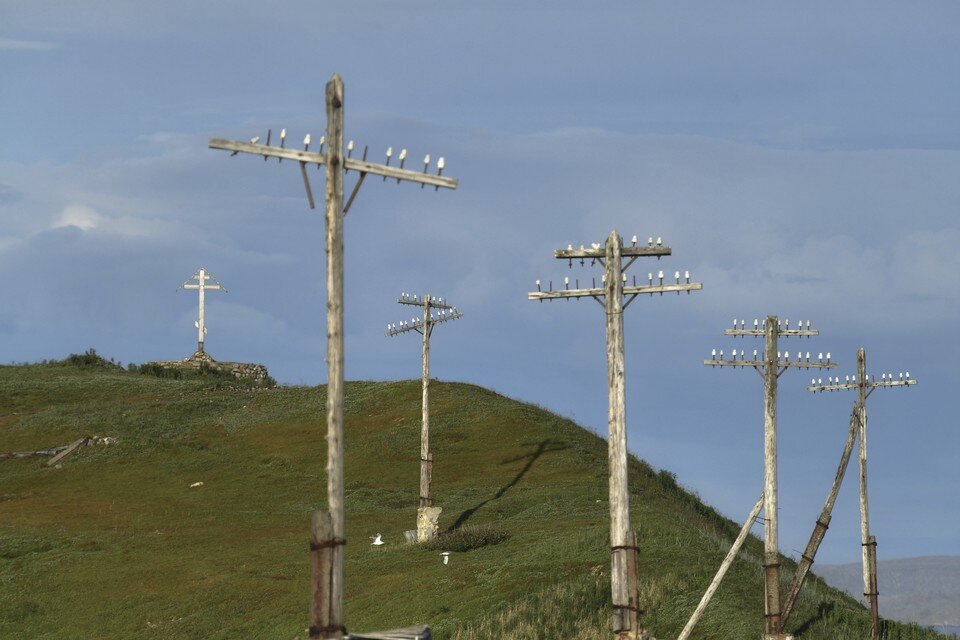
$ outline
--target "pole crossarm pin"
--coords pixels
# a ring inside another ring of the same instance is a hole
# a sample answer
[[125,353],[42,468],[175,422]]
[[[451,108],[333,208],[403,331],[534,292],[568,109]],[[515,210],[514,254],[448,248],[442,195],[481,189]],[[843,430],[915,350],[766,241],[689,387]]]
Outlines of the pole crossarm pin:
[[783,611],[781,607],[778,525],[777,448],[777,396],[778,378],[789,369],[833,369],[838,367],[829,354],[818,353],[815,359],[809,351],[796,351],[792,357],[789,351],[779,351],[778,344],[779,337],[794,337],[807,338],[819,335],[818,331],[811,328],[811,321],[799,322],[792,328],[789,320],[782,321],[776,316],[767,316],[763,324],[756,318],[750,328],[745,320],[734,320],[732,328],[725,330],[723,334],[735,337],[764,337],[764,348],[761,354],[755,348],[749,356],[744,349],[732,349],[728,357],[722,349],[712,349],[711,358],[703,360],[703,364],[713,367],[753,367],[764,381],[764,563],[764,623],[767,636],[781,633]]
[[628,278],[625,272],[638,258],[671,256],[671,248],[664,245],[661,238],[649,238],[646,245],[638,245],[637,236],[633,236],[628,247],[614,229],[603,244],[595,243],[575,249],[572,245],[554,252],[555,258],[567,261],[570,268],[576,260],[583,267],[589,259],[591,266],[598,262],[605,268],[599,283],[593,277],[589,287],[580,287],[579,279],[563,278],[563,289],[554,290],[552,280],[546,288],[536,281],[537,291],[529,292],[528,299],[537,301],[589,297],[595,299],[605,310],[608,393],[608,442],[611,563],[612,627],[617,637],[646,637],[638,619],[639,592],[637,570],[635,532],[629,531],[629,493],[627,481],[627,461],[623,311],[639,295],[689,292],[702,289],[702,283],[690,281],[690,271],[673,273],[675,283],[664,282],[664,271],[658,271],[656,283],[652,272],[645,283]]
[[429,440],[430,338],[435,325],[464,317],[456,307],[438,297],[434,298],[428,294],[421,297],[403,292],[396,302],[403,305],[413,305],[421,308],[421,317],[412,318],[410,322],[403,321],[387,324],[386,337],[416,331],[422,335],[422,425],[421,432],[419,506],[417,516],[417,541],[422,542],[432,539],[436,532],[435,522],[439,515],[439,508],[433,508],[432,483],[433,455],[430,451]]

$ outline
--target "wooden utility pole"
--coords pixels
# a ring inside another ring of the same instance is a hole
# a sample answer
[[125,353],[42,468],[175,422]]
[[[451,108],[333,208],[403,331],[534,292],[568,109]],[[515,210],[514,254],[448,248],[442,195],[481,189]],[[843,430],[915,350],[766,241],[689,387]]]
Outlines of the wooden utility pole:
[[180,288],[187,290],[198,290],[199,304],[198,319],[195,323],[195,326],[198,330],[198,342],[197,353],[201,354],[205,353],[204,346],[207,329],[205,323],[205,291],[209,290],[214,291],[221,290],[225,292],[227,291],[218,281],[213,284],[207,284],[211,277],[202,266],[198,271],[191,279],[198,281],[196,285],[187,280]]
[[705,592],[698,606],[679,636],[677,640],[687,640],[708,605],[749,534],[763,505],[763,495],[761,495],[745,521],[741,529],[711,583]]
[[865,348],[860,348],[857,353],[857,374],[853,376],[846,376],[844,381],[828,378],[827,384],[823,384],[822,379],[814,380],[807,390],[815,393],[827,391],[857,390],[857,401],[854,405],[854,414],[858,417],[859,455],[861,537],[864,595],[871,612],[871,640],[879,640],[878,588],[876,562],[876,537],[870,534],[867,474],[867,422],[866,401],[875,389],[886,387],[903,387],[915,385],[917,381],[911,378],[909,372],[899,374],[898,379],[889,373],[882,374],[880,381],[866,373]]
[[765,639],[777,639],[786,637],[781,634],[780,566],[778,536],[777,438],[777,380],[788,368],[821,369],[836,368],[837,364],[830,362],[830,353],[824,361],[822,352],[816,360],[812,362],[808,351],[804,359],[802,352],[798,352],[795,360],[791,361],[789,352],[778,352],[778,337],[810,337],[819,335],[818,330],[811,330],[809,320],[805,328],[799,322],[796,329],[790,329],[788,319],[782,325],[776,316],[767,316],[763,329],[755,319],[753,329],[748,329],[744,320],[734,322],[733,329],[724,330],[724,334],[739,337],[753,336],[765,338],[765,351],[760,358],[755,349],[750,360],[744,350],[740,351],[739,357],[736,349],[732,350],[731,360],[724,359],[723,351],[714,349],[710,360],[704,360],[704,364],[712,366],[753,367],[764,381],[764,569]]
[[855,404],[851,416],[848,434],[835,477],[822,511],[816,522],[811,536],[798,564],[789,588],[787,597],[784,601],[781,618],[781,630],[785,629],[799,593],[803,586],[810,569],[815,559],[816,554],[829,526],[832,516],[832,511],[845,475],[855,442],[860,418],[859,405]]
[[462,313],[441,298],[434,298],[427,294],[420,297],[403,293],[398,300],[399,304],[422,307],[421,318],[412,318],[410,322],[402,321],[387,325],[386,337],[413,331],[422,334],[422,420],[420,458],[420,474],[417,541],[424,541],[434,537],[435,529],[431,526],[422,526],[426,520],[423,516],[425,508],[433,507],[432,486],[432,475],[433,457],[429,447],[429,398],[430,338],[435,325],[463,317]]
[[[365,148],[362,160],[352,159],[353,141],[349,143],[344,157],[344,86],[339,74],[334,74],[326,86],[327,137],[321,139],[318,152],[309,151],[311,136],[306,134],[303,151],[285,148],[286,130],[281,130],[280,146],[270,146],[270,132],[264,145],[259,144],[259,136],[248,142],[212,139],[209,148],[261,156],[266,160],[271,157],[299,162],[310,207],[315,207],[306,165],[324,165],[326,170],[326,216],[327,336],[327,436],[328,456],[327,467],[329,520],[314,515],[311,548],[314,555],[312,622],[310,638],[339,639],[346,633],[343,616],[343,547],[345,543],[343,445],[343,359],[343,220],[368,173],[404,181],[452,189],[458,186],[457,180],[440,175],[445,164],[440,157],[437,175],[428,174],[429,156],[425,158],[423,173],[404,169],[402,159],[399,167],[388,166],[393,149],[388,151],[386,164],[367,162]],[[344,205],[344,174],[351,170],[357,171],[359,176],[348,200]],[[329,559],[320,558],[329,552]],[[406,158],[406,149],[400,156]]]
[[608,421],[609,493],[611,528],[611,586],[613,611],[612,628],[618,638],[641,638],[644,633],[637,620],[639,612],[636,572],[629,569],[636,564],[637,547],[635,533],[629,531],[629,493],[627,481],[627,461],[623,311],[638,296],[698,290],[702,289],[702,283],[691,283],[687,271],[684,283],[680,283],[680,273],[676,271],[674,284],[663,284],[663,271],[659,271],[656,285],[652,273],[648,275],[648,283],[637,285],[636,278],[629,286],[624,272],[640,257],[660,257],[672,254],[658,237],[656,244],[651,237],[646,246],[637,246],[637,237],[633,236],[631,246],[625,248],[619,234],[614,229],[608,237],[604,246],[595,243],[589,248],[574,249],[572,245],[555,251],[555,258],[568,261],[570,267],[576,259],[583,265],[585,261],[599,262],[605,267],[600,288],[594,280],[591,287],[580,289],[578,280],[571,290],[569,278],[564,278],[564,289],[554,290],[551,282],[548,291],[543,291],[539,279],[536,283],[539,291],[528,293],[528,299],[541,301],[568,298],[592,297],[605,308],[608,392]]

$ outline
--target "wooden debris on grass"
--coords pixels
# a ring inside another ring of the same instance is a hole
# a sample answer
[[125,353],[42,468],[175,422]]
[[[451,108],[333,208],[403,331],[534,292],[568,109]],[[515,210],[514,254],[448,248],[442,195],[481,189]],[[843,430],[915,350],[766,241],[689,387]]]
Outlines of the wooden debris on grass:
[[369,632],[358,634],[348,634],[344,640],[432,640],[430,626],[422,625],[387,631],[375,632]]
[[113,444],[117,441],[112,437],[91,436],[84,436],[69,444],[56,447],[50,449],[14,452],[0,452],[0,460],[27,458],[28,457],[50,457],[51,459],[42,464],[46,467],[52,467],[77,450],[82,447],[89,444]]

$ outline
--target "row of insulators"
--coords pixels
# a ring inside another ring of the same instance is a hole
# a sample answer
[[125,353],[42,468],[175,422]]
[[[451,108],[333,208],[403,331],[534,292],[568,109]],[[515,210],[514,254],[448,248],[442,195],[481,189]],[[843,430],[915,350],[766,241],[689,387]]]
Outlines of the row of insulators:
[[[811,353],[798,352],[796,355],[798,362],[811,362]],[[827,351],[825,361],[823,352],[818,353],[817,363],[830,363],[831,359],[831,353]],[[723,359],[724,353],[723,349],[718,350],[713,348],[711,352],[712,359]],[[790,352],[777,352],[777,360],[781,360],[789,361],[790,357]],[[739,358],[744,361],[747,354],[746,350],[739,350]],[[732,360],[737,360],[738,356],[738,349],[733,349],[731,354]],[[758,360],[758,350],[754,349],[752,354],[754,362]]]
[[[733,319],[733,330],[746,330],[746,320],[740,319],[742,320]],[[811,330],[811,322],[807,320],[804,327],[804,321],[797,321],[796,330]],[[778,330],[790,330],[790,320],[787,319],[783,321],[778,321]],[[754,319],[753,324],[753,330],[762,330],[758,319]]]
[[[636,248],[638,241],[638,235],[633,235],[631,239],[632,246]],[[603,245],[600,243],[592,243],[590,247],[594,250],[599,250]],[[654,238],[649,236],[647,244],[648,247],[654,247]],[[656,237],[656,246],[662,246],[662,237]],[[574,258],[568,258],[568,267],[572,268]],[[573,244],[568,244],[567,251],[573,251],[574,249]],[[596,258],[592,258],[590,263],[592,267],[597,262]],[[580,265],[585,266],[585,258],[580,258]],[[586,251],[585,247],[582,243],[579,250],[582,251]]]
[[[649,247],[658,246],[662,246],[663,242],[661,237],[657,237],[655,243],[653,237],[648,237],[647,246]],[[638,243],[638,235],[633,235],[631,239],[631,245],[635,247]],[[599,250],[603,245],[600,243],[592,243],[591,246],[593,250]],[[575,250],[573,244],[568,244],[567,250],[571,251]],[[585,246],[581,243],[579,250],[582,251],[586,251]]]
[[[407,328],[414,325],[418,326],[423,323],[423,318],[419,317],[414,317],[410,322],[402,321],[398,323],[387,323],[387,330],[389,331],[397,329]],[[457,314],[456,308],[453,308],[448,310],[443,310],[437,311],[435,315],[431,314],[429,318],[431,322],[438,322],[450,319]]]
[[[660,285],[663,285],[664,273],[661,269],[657,275]],[[570,281],[570,277],[564,277],[564,283],[565,289],[569,290]],[[648,285],[653,286],[653,272],[648,273]],[[680,272],[676,271],[674,275],[676,285],[680,283]],[[690,272],[685,270],[684,275],[687,284],[690,284]],[[542,291],[541,286],[541,282],[539,279],[535,281],[538,291]],[[622,281],[625,283],[629,282],[626,274],[622,274]],[[606,283],[606,275],[601,275],[601,283]],[[575,289],[579,289],[579,280],[575,278]],[[592,287],[596,289],[596,278],[592,279]],[[633,280],[633,286],[638,286],[636,277],[634,275]],[[553,291],[553,284],[551,280],[549,283],[549,291]]]
[[[425,298],[421,298],[416,294],[409,294],[404,291],[401,295],[400,300],[404,302],[409,302],[422,303]],[[439,304],[443,304],[443,300],[440,296],[436,298],[430,298],[430,302],[436,302]]]
[[[399,163],[399,168],[404,168],[405,161],[407,157],[407,149],[402,149],[398,155]],[[311,134],[307,133],[303,140],[303,151],[308,151],[312,140]],[[351,158],[356,145],[353,140],[349,140],[346,149],[348,158]],[[445,165],[444,157],[440,157],[437,161],[437,175],[441,175]],[[385,164],[389,167],[393,154],[393,147],[388,147],[385,154],[386,158]],[[287,135],[286,129],[281,129],[280,136],[280,148],[285,148],[285,139]],[[430,154],[425,154],[423,173],[428,171],[431,160]],[[321,136],[319,140],[319,146],[318,153],[323,153],[325,141],[325,136]],[[259,135],[250,139],[251,144],[258,144],[260,140]],[[268,130],[266,146],[270,145],[272,130]],[[366,145],[363,151],[362,160],[366,161],[368,148]]]
[[[891,373],[884,373],[881,377],[881,383],[891,383],[899,381],[901,382],[910,381],[911,379],[909,371],[905,372],[900,372],[898,379]],[[851,384],[858,384],[856,375],[851,376],[846,376],[842,384],[838,375],[836,378],[828,377],[828,385]],[[877,382],[875,377],[868,374],[865,377],[865,382],[869,383],[872,377],[873,384]],[[812,385],[823,385],[822,379],[813,379],[811,382]]]

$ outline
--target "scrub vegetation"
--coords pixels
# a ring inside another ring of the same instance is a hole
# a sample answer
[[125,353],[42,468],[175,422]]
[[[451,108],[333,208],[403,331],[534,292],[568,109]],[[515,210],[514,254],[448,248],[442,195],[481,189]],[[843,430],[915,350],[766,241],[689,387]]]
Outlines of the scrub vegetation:
[[[86,446],[54,468],[41,468],[36,457],[0,461],[0,638],[304,638],[310,597],[308,544],[310,513],[325,506],[324,388],[256,388],[207,377],[172,379],[101,365],[81,357],[78,361],[0,367],[0,451],[45,449],[93,434],[116,438],[116,444]],[[409,546],[402,532],[414,528],[419,473],[420,381],[346,383],[346,618],[349,629],[361,631],[430,623],[438,639],[608,638],[608,526],[606,442],[558,415],[469,384],[435,383],[432,387],[432,448],[436,457],[433,488],[443,534],[435,545]],[[681,487],[674,476],[630,458],[631,515],[639,535],[644,625],[660,639],[676,637],[740,528]],[[695,633],[697,639],[755,640],[761,633],[761,542],[751,537]],[[789,629],[801,640],[831,640],[867,637],[870,617],[861,604],[811,577]],[[942,637],[915,626],[890,623],[885,630],[887,640],[923,640]],[[369,536],[382,532],[386,545],[371,547]],[[795,564],[785,558],[784,581],[788,581]],[[445,567],[439,551],[455,551]]]

